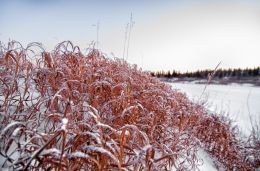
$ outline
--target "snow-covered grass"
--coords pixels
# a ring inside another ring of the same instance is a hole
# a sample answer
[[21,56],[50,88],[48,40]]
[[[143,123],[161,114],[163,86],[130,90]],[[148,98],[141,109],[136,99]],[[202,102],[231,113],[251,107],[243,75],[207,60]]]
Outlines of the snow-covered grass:
[[[251,124],[250,117],[252,117],[253,122],[259,123],[260,115],[260,107],[259,103],[260,99],[260,87],[256,87],[251,85],[244,85],[246,84],[241,85],[237,84],[225,85],[219,85],[211,84],[213,85],[208,85],[204,94],[200,100],[206,102],[206,107],[213,112],[221,114],[227,114],[233,121],[234,126],[238,126],[243,136],[249,136],[252,130],[252,126]],[[204,90],[205,84],[185,83],[171,83],[172,87],[179,90],[184,93],[191,99],[196,103],[199,99]]]
[[[259,154],[260,150],[260,128],[259,130],[260,122],[260,108],[259,104],[260,98],[260,87],[249,84],[241,84],[219,85],[214,84],[210,85],[191,83],[177,83],[171,83],[172,87],[186,94],[193,102],[197,103],[206,102],[204,106],[212,112],[217,113],[220,115],[226,115],[233,120],[231,124],[239,129],[240,135],[242,139],[248,143],[246,147],[250,147],[248,151],[248,159],[251,160],[254,158],[259,167],[260,158]],[[201,95],[205,87],[206,85],[207,87],[202,97]]]
[[84,54],[70,42],[62,42],[50,53],[44,51],[34,59],[30,58],[32,45],[40,46],[37,44],[30,44],[26,49],[16,42],[10,42],[7,48],[3,48],[0,58],[1,71],[0,76],[0,97],[1,101],[0,112],[0,127],[1,131],[0,144],[1,167],[11,170],[47,170],[52,168],[62,170],[192,170],[196,170],[200,164],[198,151],[202,149],[210,155],[215,163],[227,170],[250,170],[257,166],[255,156],[259,155],[252,144],[250,154],[256,154],[249,162],[245,143],[239,139],[239,135],[226,118],[215,115],[209,115],[203,105],[193,103],[182,93],[172,89],[170,85],[164,83],[122,60],[106,58],[102,53],[94,49],[90,49],[88,53]]

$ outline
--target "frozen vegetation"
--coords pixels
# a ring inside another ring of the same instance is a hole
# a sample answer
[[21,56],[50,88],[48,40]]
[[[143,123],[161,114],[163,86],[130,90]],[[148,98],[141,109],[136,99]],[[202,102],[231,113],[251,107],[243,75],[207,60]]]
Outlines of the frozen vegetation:
[[[211,84],[207,86],[205,84],[185,83],[175,83],[171,84],[174,89],[177,89],[187,94],[187,96],[195,102],[206,102],[205,106],[211,111],[221,114],[228,115],[228,117],[234,121],[233,124],[239,127],[242,134],[241,136],[249,136],[252,130],[252,121],[254,126],[255,123],[260,123],[259,118],[260,120],[260,107],[259,103],[260,99],[260,87],[247,84],[239,84],[221,85]],[[205,86],[206,86],[206,91],[203,93]]]
[[2,169],[11,170],[48,170],[52,169],[61,170],[197,170],[203,166],[202,158],[207,159],[209,155],[211,159],[203,163],[208,164],[207,168],[221,168],[227,170],[253,170],[260,166],[259,137],[253,130],[247,140],[241,138],[240,133],[233,125],[229,118],[210,111],[203,104],[194,102],[188,99],[186,95],[174,89],[168,84],[164,83],[138,68],[130,65],[123,60],[106,58],[101,52],[90,48],[87,54],[83,54],[78,47],[69,42],[63,42],[57,45],[52,52],[46,52],[39,43],[33,43],[24,48],[17,42],[11,42],[6,46],[1,46],[0,57],[0,163]]
[[[182,82],[184,83],[177,82],[179,83],[173,83],[171,84],[174,89],[177,89],[184,93],[191,99],[196,103],[205,103],[204,106],[208,108],[211,112],[215,112],[227,116],[233,120],[232,126],[237,126],[240,131],[241,135],[240,136],[246,139],[251,136],[252,130],[252,126],[255,130],[256,125],[260,125],[260,108],[259,104],[260,98],[260,87],[249,84],[241,84],[219,85],[213,84],[207,85],[188,82]],[[204,165],[199,168],[202,170],[212,170],[212,163],[208,156],[203,153],[198,154],[204,159]],[[206,85],[206,90],[204,90]],[[259,131],[258,136],[259,138]]]

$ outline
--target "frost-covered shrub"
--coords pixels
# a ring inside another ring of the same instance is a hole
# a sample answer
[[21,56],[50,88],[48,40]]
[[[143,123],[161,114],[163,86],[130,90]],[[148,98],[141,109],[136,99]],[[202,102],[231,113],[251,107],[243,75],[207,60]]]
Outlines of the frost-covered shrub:
[[172,168],[189,170],[196,167],[196,153],[198,142],[195,137],[186,130],[188,128],[182,120],[186,114],[186,110],[191,104],[183,94],[173,91],[171,87],[153,78],[149,75],[119,59],[107,59],[98,51],[91,49],[87,55],[83,55],[80,51],[69,42],[64,42],[60,44],[50,53],[43,51],[41,56],[33,60],[29,58],[28,52],[30,48],[15,47],[18,42],[12,42],[7,49],[3,49],[3,53],[1,57],[1,108],[1,167],[15,170],[20,169],[27,169],[31,170],[56,168],[73,170],[82,168],[88,170],[123,169],[137,170],[141,169],[160,170],[168,170]]
[[252,130],[251,135],[250,135],[247,143],[248,155],[248,160],[252,163],[254,167],[260,169],[260,126],[259,128],[260,122],[260,118],[253,123],[252,124]]
[[16,42],[10,42],[7,48],[1,49],[0,64],[1,69],[0,76],[0,116],[1,128],[0,141],[0,161],[1,167],[13,170],[48,170],[52,168],[64,170],[158,170],[195,170],[199,162],[196,154],[199,147],[203,147],[227,169],[232,170],[237,165],[244,165],[243,169],[252,167],[244,159],[238,148],[236,136],[230,128],[223,120],[207,114],[203,107],[190,102],[185,95],[172,89],[171,87],[137,68],[128,64],[124,60],[107,58],[95,49],[90,49],[88,54],[83,54],[77,46],[73,46],[71,42],[64,42],[60,44],[50,53],[43,50],[40,56],[35,56],[32,50],[35,46],[41,48],[40,44],[31,44],[25,49]]

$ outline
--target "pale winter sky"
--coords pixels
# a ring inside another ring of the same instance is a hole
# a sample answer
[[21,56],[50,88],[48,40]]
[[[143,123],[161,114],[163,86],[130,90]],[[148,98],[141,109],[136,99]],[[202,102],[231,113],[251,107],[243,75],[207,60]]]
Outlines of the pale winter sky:
[[[71,40],[75,45],[79,45],[82,49],[87,48],[92,41],[97,41],[97,31],[98,33],[99,48],[110,57],[112,53],[118,57],[123,58],[126,27],[132,13],[134,24],[131,31],[129,45],[129,54],[127,60],[132,63],[136,63],[145,70],[168,70],[193,71],[198,69],[213,68],[222,60],[221,67],[226,68],[249,67],[260,66],[260,0],[254,0],[155,0],[87,0],[83,1],[77,0],[0,0],[0,40],[6,44],[10,39],[19,41],[25,45],[33,41],[37,41],[43,43],[47,50],[51,50],[59,42],[66,40]],[[99,30],[96,26],[99,21]]]

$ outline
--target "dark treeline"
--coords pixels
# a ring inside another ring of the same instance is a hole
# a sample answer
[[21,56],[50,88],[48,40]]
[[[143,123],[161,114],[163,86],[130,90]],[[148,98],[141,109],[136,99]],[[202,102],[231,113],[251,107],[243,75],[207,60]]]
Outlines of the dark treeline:
[[[185,73],[178,72],[174,70],[165,72],[165,71],[152,72],[151,75],[156,77],[165,78],[174,78],[172,77],[179,78],[194,78],[207,79],[209,75],[213,73],[215,71],[213,70],[205,69],[207,70],[198,70],[194,72],[183,72]],[[234,77],[238,78],[243,77],[255,77],[260,76],[260,67],[258,67],[251,69],[252,68],[240,69],[241,68],[235,69],[218,69],[214,74],[214,78],[219,78],[230,77],[228,78]]]

